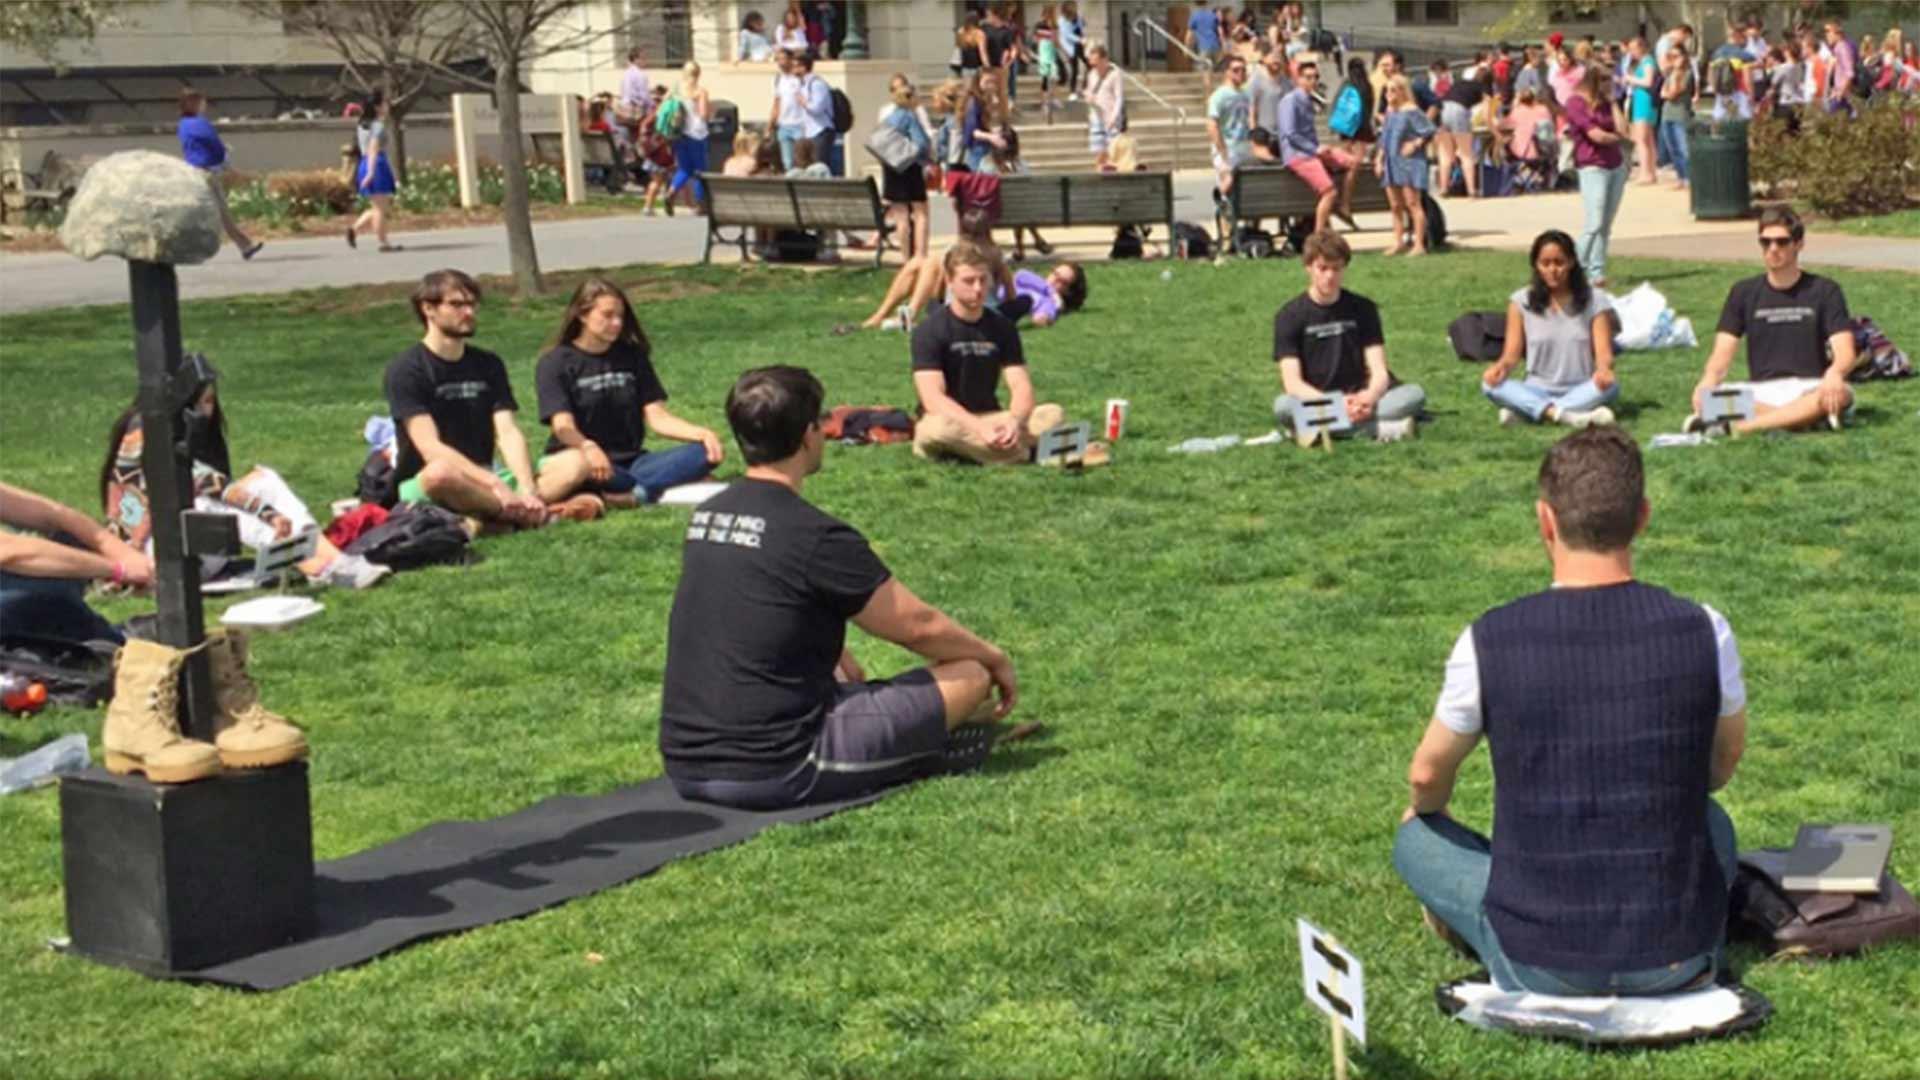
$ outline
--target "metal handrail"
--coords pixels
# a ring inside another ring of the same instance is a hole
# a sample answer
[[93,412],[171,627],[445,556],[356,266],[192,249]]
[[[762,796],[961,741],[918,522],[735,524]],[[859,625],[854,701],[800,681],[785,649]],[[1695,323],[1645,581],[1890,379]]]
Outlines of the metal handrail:
[[1189,118],[1187,110],[1183,107],[1172,103],[1156,93],[1141,79],[1125,69],[1114,64],[1114,70],[1118,71],[1127,82],[1175,115],[1174,148],[1173,170],[1179,170],[1182,164],[1181,135]]
[[1180,41],[1174,38],[1170,31],[1148,17],[1140,16],[1134,24],[1134,32],[1138,37],[1145,38],[1147,28],[1156,32],[1169,43],[1180,50],[1196,63],[1206,66],[1207,61]]

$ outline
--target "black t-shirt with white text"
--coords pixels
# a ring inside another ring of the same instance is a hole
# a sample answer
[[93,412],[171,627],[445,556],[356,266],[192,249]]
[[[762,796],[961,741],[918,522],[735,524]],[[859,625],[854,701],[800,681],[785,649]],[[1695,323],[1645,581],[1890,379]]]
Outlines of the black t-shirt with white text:
[[1828,365],[1827,342],[1832,335],[1849,329],[1850,318],[1842,289],[1830,279],[1805,272],[1786,290],[1775,289],[1764,274],[1737,283],[1730,292],[1720,318],[1717,331],[1746,337],[1750,378],[1755,381],[1787,377],[1822,378]]
[[[542,356],[535,371],[540,421],[550,425],[555,414],[571,413],[576,427],[617,463],[630,461],[642,452],[645,433],[643,410],[648,404],[668,399],[651,363],[648,351],[623,340],[599,355],[564,342]],[[567,448],[556,436],[550,436],[544,452],[552,454]]]
[[670,617],[659,743],[669,774],[682,779],[761,780],[785,775],[805,761],[836,689],[835,667],[843,649],[846,624],[891,576],[859,531],[807,503],[798,493],[776,482],[745,478],[694,509],[686,535],[681,573]]
[[969,323],[954,315],[950,307],[942,304],[915,328],[912,337],[912,371],[937,370],[944,374],[947,394],[969,412],[978,415],[998,412],[1001,408],[996,394],[1003,367],[1025,366],[1023,347],[1015,324],[999,313],[988,308],[977,321]]
[[1332,304],[1321,306],[1305,292],[1277,311],[1274,327],[1274,360],[1279,361],[1291,356],[1300,359],[1304,381],[1323,392],[1354,393],[1365,389],[1369,381],[1364,354],[1366,347],[1385,344],[1377,305],[1365,297],[1344,289]]
[[412,478],[425,464],[406,431],[406,420],[422,414],[432,417],[439,440],[483,468],[492,469],[495,451],[494,413],[501,410],[518,411],[504,364],[496,354],[468,345],[459,361],[447,361],[433,354],[423,343],[416,343],[391,361],[385,373],[384,390],[397,432],[396,483]]

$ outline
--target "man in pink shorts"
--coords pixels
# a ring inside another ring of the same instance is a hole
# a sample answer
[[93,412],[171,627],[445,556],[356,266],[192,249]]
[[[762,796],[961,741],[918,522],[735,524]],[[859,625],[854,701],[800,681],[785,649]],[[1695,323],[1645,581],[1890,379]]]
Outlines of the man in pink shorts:
[[[1283,164],[1309,185],[1318,196],[1314,232],[1326,231],[1336,203],[1351,208],[1353,188],[1360,172],[1352,155],[1333,148],[1320,146],[1314,124],[1315,104],[1312,95],[1318,80],[1317,64],[1309,59],[1298,64],[1294,90],[1281,99],[1278,111],[1279,133]],[[1344,176],[1338,191],[1330,171],[1341,171]],[[1354,225],[1349,211],[1341,215],[1350,227]]]

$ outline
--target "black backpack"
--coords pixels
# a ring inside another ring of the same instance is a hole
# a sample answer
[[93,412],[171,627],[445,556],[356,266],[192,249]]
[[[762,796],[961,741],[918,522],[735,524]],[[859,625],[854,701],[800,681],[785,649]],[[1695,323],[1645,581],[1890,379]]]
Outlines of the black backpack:
[[1448,328],[1448,337],[1459,359],[1469,362],[1491,362],[1500,358],[1504,348],[1507,318],[1503,311],[1467,312],[1451,322]]
[[1248,225],[1240,225],[1235,228],[1231,242],[1232,249],[1237,255],[1247,258],[1266,258],[1275,254],[1275,247],[1272,235],[1264,230]]
[[1440,203],[1428,192],[1422,191],[1421,196],[1426,222],[1426,247],[1429,252],[1439,251],[1446,247],[1448,230],[1444,211]]
[[851,131],[854,125],[854,111],[850,100],[842,90],[830,87],[832,104],[833,126],[837,133],[843,135]]
[[1205,230],[1199,226],[1188,222],[1176,222],[1173,226],[1173,237],[1174,253],[1176,257],[1188,259],[1204,259],[1211,256],[1213,244],[1211,239]]
[[460,517],[449,510],[429,504],[415,504],[396,510],[384,523],[364,533],[348,546],[347,553],[361,556],[374,563],[387,566],[397,572],[436,564],[464,562],[470,543],[470,538]]
[[391,509],[397,501],[397,487],[394,465],[384,450],[371,451],[356,477],[356,497],[364,504]]
[[809,263],[818,260],[822,248],[819,234],[805,230],[782,229],[775,232],[772,241],[762,251],[764,261],[786,263]]
[[1139,259],[1144,257],[1144,238],[1139,228],[1131,225],[1118,227],[1109,256],[1110,260]]
[[0,672],[22,676],[45,687],[50,703],[93,706],[110,699],[114,689],[116,648],[109,642],[73,643],[22,635],[10,635],[0,647]]

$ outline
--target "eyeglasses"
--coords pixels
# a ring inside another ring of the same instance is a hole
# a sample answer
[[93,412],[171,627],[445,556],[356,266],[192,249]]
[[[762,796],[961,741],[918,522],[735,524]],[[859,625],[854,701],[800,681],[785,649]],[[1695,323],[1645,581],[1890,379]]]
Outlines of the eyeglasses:
[[1796,242],[1793,237],[1761,236],[1758,241],[1763,250],[1770,247],[1788,247]]
[[461,309],[471,310],[477,308],[477,301],[470,299],[448,299],[440,301],[440,306]]

